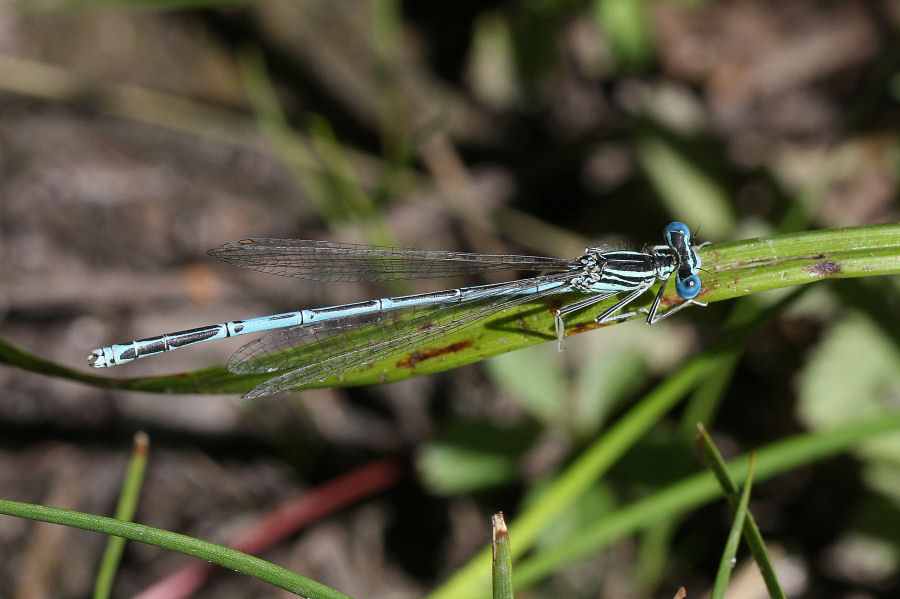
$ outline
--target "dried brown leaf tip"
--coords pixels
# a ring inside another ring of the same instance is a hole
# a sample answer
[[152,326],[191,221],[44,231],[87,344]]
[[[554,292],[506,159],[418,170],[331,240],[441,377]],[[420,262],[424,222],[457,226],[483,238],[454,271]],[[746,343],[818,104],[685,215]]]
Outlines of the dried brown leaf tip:
[[498,512],[492,516],[491,523],[492,521],[493,549],[494,558],[496,561],[496,557],[498,542],[508,537],[508,529],[502,512]]

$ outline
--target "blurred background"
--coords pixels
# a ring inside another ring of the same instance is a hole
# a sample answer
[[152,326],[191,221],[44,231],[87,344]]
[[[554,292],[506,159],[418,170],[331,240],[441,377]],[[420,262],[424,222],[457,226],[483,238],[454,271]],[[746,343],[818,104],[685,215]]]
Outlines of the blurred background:
[[[91,348],[217,322],[459,284],[442,281],[404,287],[312,283],[239,271],[206,256],[206,250],[242,236],[291,237],[484,252],[574,256],[588,243],[658,244],[664,224],[679,219],[698,231],[698,240],[715,242],[781,232],[896,221],[900,154],[900,1],[528,0],[524,2],[266,1],[5,0],[0,13],[0,337],[51,361],[85,371]],[[357,597],[421,597],[450,575],[489,540],[489,515],[502,508],[512,520],[527,498],[671,369],[710,343],[722,329],[734,302],[721,302],[650,327],[634,322],[570,339],[560,355],[552,342],[437,375],[366,388],[298,392],[247,404],[227,395],[155,395],[106,390],[0,367],[0,486],[2,497],[111,515],[134,431],[151,435],[150,465],[136,521],[221,543],[283,502],[357,466],[385,456],[415,465],[399,482],[287,538],[262,556]],[[750,339],[729,375],[723,401],[704,421],[728,455],[898,406],[900,386],[897,279],[839,281],[816,286]],[[900,597],[900,440],[895,439],[758,484],[750,501],[790,597]],[[671,597],[680,584],[694,597],[708,591],[730,523],[731,511],[721,500],[656,529],[617,542],[543,580],[529,597]],[[105,541],[101,535],[4,517],[0,519],[0,597],[86,597]],[[689,444],[694,428],[677,412],[632,450],[555,531],[576,527],[701,468]],[[126,551],[114,596],[131,596],[190,560],[182,555],[133,542]],[[241,343],[237,339],[175,352],[101,374],[134,377],[166,374],[222,364]],[[286,597],[261,582],[219,570],[197,596]],[[741,559],[732,597],[764,597],[749,560]],[[782,296],[774,292],[751,299],[766,304]]]

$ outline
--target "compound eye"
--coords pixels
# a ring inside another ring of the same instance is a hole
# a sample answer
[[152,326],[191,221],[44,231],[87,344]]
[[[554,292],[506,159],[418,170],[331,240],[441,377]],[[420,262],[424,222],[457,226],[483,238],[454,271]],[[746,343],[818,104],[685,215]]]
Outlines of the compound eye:
[[672,235],[677,234],[683,235],[686,239],[690,237],[690,231],[687,225],[681,222],[676,221],[669,224],[665,227],[664,233],[667,238]]
[[698,295],[702,286],[699,276],[695,275],[691,275],[683,279],[676,281],[676,290],[679,296],[685,299],[692,299]]

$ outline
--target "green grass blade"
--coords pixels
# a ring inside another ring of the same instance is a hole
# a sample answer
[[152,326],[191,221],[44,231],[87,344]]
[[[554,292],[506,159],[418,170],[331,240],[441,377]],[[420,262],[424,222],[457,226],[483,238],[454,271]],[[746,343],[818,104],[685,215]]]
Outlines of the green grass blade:
[[492,518],[493,539],[492,544],[492,567],[493,599],[514,599],[512,579],[512,563],[509,534],[502,512],[495,514]]
[[717,301],[759,292],[819,281],[830,278],[848,278],[879,275],[900,274],[900,222],[892,224],[844,228],[786,234],[709,246],[703,254],[704,280],[702,301]]
[[[697,300],[715,302],[758,292],[830,279],[900,274],[900,223],[789,234],[709,246],[701,249],[704,264],[703,289]],[[554,298],[553,302],[540,301],[511,308],[423,347],[383,359],[306,387],[346,387],[396,381],[447,370],[510,351],[555,339],[554,312],[557,306],[573,301],[580,294],[568,294]],[[0,340],[0,361],[32,371],[109,388],[178,393],[227,393],[244,392],[266,379],[266,375],[231,376],[222,366],[168,377],[133,379],[118,379],[89,375],[46,361]],[[605,326],[594,322],[593,317],[615,302],[614,297],[579,315],[566,325],[569,336]],[[368,338],[369,329],[363,328],[347,337],[348,347],[357,339]],[[663,306],[674,306],[681,302],[669,285],[670,293],[663,298]],[[632,303],[632,307],[647,307],[652,300],[653,292]]]
[[[705,379],[718,361],[719,348],[715,347],[689,362],[656,387],[567,468],[513,524],[511,533],[517,541],[512,556],[517,557],[530,549],[549,524],[583,495],[604,473],[678,402],[698,382]],[[489,548],[487,548],[472,559],[441,587],[430,595],[428,599],[451,599],[458,596],[477,596],[480,589],[486,588],[488,577],[487,564]],[[759,324],[766,321],[780,310],[780,303],[758,314],[753,322],[745,323],[722,338],[721,345],[727,348],[744,337]]]
[[[135,513],[146,469],[149,446],[149,437],[144,433],[140,432],[135,435],[132,454],[128,464],[121,493],[115,514],[115,519],[122,521],[131,521]],[[126,543],[126,539],[118,536],[108,536],[107,546],[102,558],[96,579],[93,596],[94,599],[105,599],[110,596],[115,577]]]
[[[571,538],[547,548],[516,565],[517,585],[523,588],[548,576],[562,567],[587,557],[630,535],[699,507],[721,496],[721,489],[714,476],[707,472],[701,472],[671,485],[623,508],[591,526],[583,528]],[[831,457],[879,435],[900,432],[900,413],[887,416],[882,415],[825,432],[799,435],[770,445],[755,451],[757,458],[755,480],[763,481],[796,468]],[[733,475],[747,470],[750,456],[743,456],[728,463],[727,470]],[[474,591],[469,597],[484,597],[487,593]]]
[[0,362],[32,372],[80,382],[102,388],[163,393],[242,393],[268,378],[266,375],[234,375],[222,366],[169,376],[122,379],[92,375],[63,366],[36,356],[0,338]]
[[[748,546],[759,568],[771,598],[776,599],[786,599],[784,592],[779,582],[761,534],[752,514],[748,514],[744,526],[744,535]],[[698,446],[708,465],[709,469],[715,476],[727,501],[735,508],[739,501],[739,492],[722,457],[705,428],[700,424],[700,434],[697,440]]]
[[308,599],[352,599],[351,597],[315,581],[263,560],[232,549],[176,533],[156,528],[96,515],[4,499],[0,499],[0,514],[58,524],[120,537],[161,547],[196,557],[264,581]]
[[[517,540],[512,552],[513,557],[518,557],[531,548],[549,524],[580,497],[640,438],[674,406],[695,383],[708,373],[708,367],[713,359],[708,354],[695,359],[663,382],[622,418],[601,438],[583,453],[511,526],[511,536]],[[448,599],[474,596],[487,587],[489,548],[485,548],[441,587],[430,595],[428,599]]]
[[748,514],[748,506],[755,463],[755,456],[751,455],[747,474],[743,490],[738,503],[733,524],[728,536],[725,548],[721,559],[713,589],[711,599],[724,599],[728,582],[736,560],[736,556],[741,536]]

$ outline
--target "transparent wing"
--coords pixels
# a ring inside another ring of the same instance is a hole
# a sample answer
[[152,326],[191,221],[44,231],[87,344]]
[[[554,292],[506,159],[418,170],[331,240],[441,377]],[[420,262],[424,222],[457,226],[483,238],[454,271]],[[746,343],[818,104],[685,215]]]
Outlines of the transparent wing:
[[573,260],[534,256],[500,255],[412,249],[308,240],[250,238],[230,242],[208,253],[236,266],[271,274],[323,281],[348,281],[435,278],[494,271],[534,271],[550,273],[566,270],[573,266]]
[[[514,282],[494,296],[459,304],[433,306],[423,309],[395,311],[377,317],[369,316],[370,333],[361,336],[357,329],[361,323],[335,323],[331,331],[302,326],[272,332],[258,341],[248,344],[239,350],[229,363],[229,370],[236,372],[272,372],[287,368],[293,368],[255,387],[244,397],[255,398],[322,380],[345,371],[423,346],[510,307],[553,294],[567,291],[564,274]],[[558,287],[538,290],[537,284],[560,282]],[[527,283],[536,292],[527,294],[527,288],[517,284]]]
[[[229,358],[227,369],[234,374],[258,374],[273,373],[295,368],[301,364],[313,364],[331,357],[339,346],[346,346],[351,341],[356,344],[370,342],[390,334],[391,329],[396,330],[398,325],[388,322],[401,319],[403,314],[409,315],[414,309],[390,310],[373,313],[349,316],[275,330],[256,340],[242,346]],[[432,306],[414,308],[416,318],[448,306]],[[364,327],[379,325],[370,335],[361,335],[357,332]],[[458,309],[461,304],[453,304]]]

